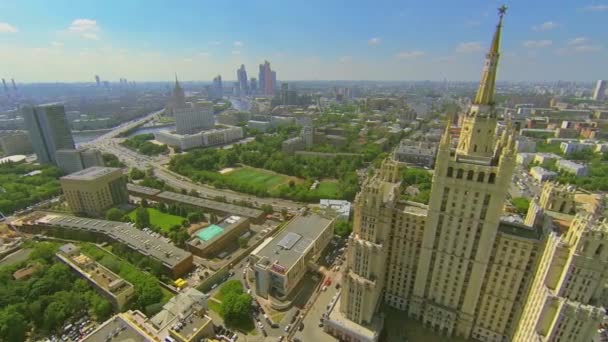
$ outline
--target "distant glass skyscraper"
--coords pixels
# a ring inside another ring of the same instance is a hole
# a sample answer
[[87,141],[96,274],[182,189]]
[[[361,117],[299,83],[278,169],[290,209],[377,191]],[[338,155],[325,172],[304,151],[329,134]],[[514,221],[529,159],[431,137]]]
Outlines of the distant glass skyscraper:
[[47,104],[36,106],[26,106],[22,107],[22,113],[32,146],[38,158],[38,162],[56,164],[56,159],[55,152],[60,149],[74,149],[75,147],[72,135],[66,117],[64,105],[60,104]]
[[252,94],[257,92],[257,79],[253,77],[250,80],[250,91]]
[[242,63],[241,68],[237,69],[237,78],[240,90],[240,95],[245,95],[249,94],[249,90],[247,73],[244,65]]
[[595,90],[594,92],[593,99],[597,101],[602,101],[605,99],[606,93],[606,87],[607,81],[605,80],[598,80],[596,84]]
[[100,87],[101,83],[101,81],[99,75],[95,75],[96,86],[99,87]]
[[273,95],[276,87],[276,72],[272,70],[268,61],[266,60],[264,64],[260,64],[259,69],[259,84],[260,92],[265,95]]

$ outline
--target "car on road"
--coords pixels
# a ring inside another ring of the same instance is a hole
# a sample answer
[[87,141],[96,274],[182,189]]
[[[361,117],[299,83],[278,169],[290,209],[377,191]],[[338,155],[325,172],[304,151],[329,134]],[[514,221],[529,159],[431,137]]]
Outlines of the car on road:
[[288,324],[284,329],[285,332],[289,332],[291,327],[291,324]]

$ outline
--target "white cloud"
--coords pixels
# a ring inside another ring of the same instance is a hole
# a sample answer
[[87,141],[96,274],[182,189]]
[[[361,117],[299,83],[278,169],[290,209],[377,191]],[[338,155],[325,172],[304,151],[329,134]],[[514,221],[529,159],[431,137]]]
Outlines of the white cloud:
[[403,51],[396,54],[396,57],[399,59],[411,59],[423,56],[427,53],[424,52],[419,50],[416,50],[412,51]]
[[372,38],[368,40],[368,44],[372,46],[379,45],[381,42],[381,38],[377,37],[373,37],[375,38]]
[[608,4],[604,4],[602,5],[591,5],[584,8],[585,10],[590,11],[599,12],[604,11],[608,11]]
[[547,21],[539,25],[531,27],[536,31],[546,31],[554,29],[558,27],[559,25],[556,23],[552,21]]
[[601,50],[601,49],[599,46],[595,45],[578,45],[573,48],[574,51],[583,53],[584,52],[595,52]]
[[456,52],[463,53],[468,53],[477,52],[481,51],[482,48],[480,43],[478,42],[464,42],[459,44],[456,48]]
[[244,43],[240,41],[236,41],[233,43],[234,47],[235,47],[239,48],[244,46]]
[[0,33],[14,33],[18,32],[18,29],[14,26],[8,23],[4,22],[0,22]]
[[53,41],[49,44],[53,47],[59,48],[64,46],[64,43],[55,41]]
[[568,41],[568,45],[579,45],[584,44],[590,41],[589,40],[587,37],[586,37],[577,37]]
[[210,53],[208,52],[199,52],[198,55],[202,57],[206,57],[210,56]]
[[68,29],[68,31],[77,34],[79,34],[81,38],[88,40],[99,40],[98,33],[100,30],[100,28],[97,24],[96,20],[90,19],[75,19],[71,24]]
[[554,43],[550,40],[527,40],[529,41],[524,41],[522,45],[527,48],[543,48],[551,46]]
[[352,60],[353,59],[352,56],[342,56],[338,59],[340,63],[350,63]]
[[241,53],[242,52],[238,50],[234,50],[230,53],[232,53],[232,55],[240,55]]

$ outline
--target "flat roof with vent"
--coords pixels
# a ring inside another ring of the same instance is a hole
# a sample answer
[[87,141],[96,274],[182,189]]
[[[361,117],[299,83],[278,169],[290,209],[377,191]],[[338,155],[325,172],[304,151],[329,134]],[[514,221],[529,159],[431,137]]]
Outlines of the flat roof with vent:
[[264,259],[269,262],[269,265],[277,265],[288,270],[302,257],[307,253],[319,237],[331,224],[333,220],[315,214],[311,214],[306,216],[299,216],[293,219],[280,233],[267,243],[264,243],[262,248],[257,249],[251,254],[260,259]]

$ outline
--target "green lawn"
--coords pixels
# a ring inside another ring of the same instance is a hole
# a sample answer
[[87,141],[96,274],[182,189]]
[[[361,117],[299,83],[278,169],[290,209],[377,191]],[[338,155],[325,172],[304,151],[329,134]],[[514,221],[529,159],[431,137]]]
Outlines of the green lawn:
[[319,185],[317,189],[315,190],[319,195],[322,198],[328,198],[332,199],[341,197],[338,189],[338,182],[334,181],[322,181]]
[[[173,215],[166,213],[164,213],[154,208],[147,208],[148,212],[150,216],[150,223],[158,227],[164,231],[168,232],[172,226],[177,225],[181,226],[182,222],[185,218],[179,216]],[[128,214],[131,220],[135,221],[135,209]]]
[[268,171],[253,168],[249,167],[242,167],[226,174],[223,176],[233,181],[244,183],[252,184],[261,185],[269,189],[273,188],[278,185],[288,182],[290,178],[289,176],[283,175]]

